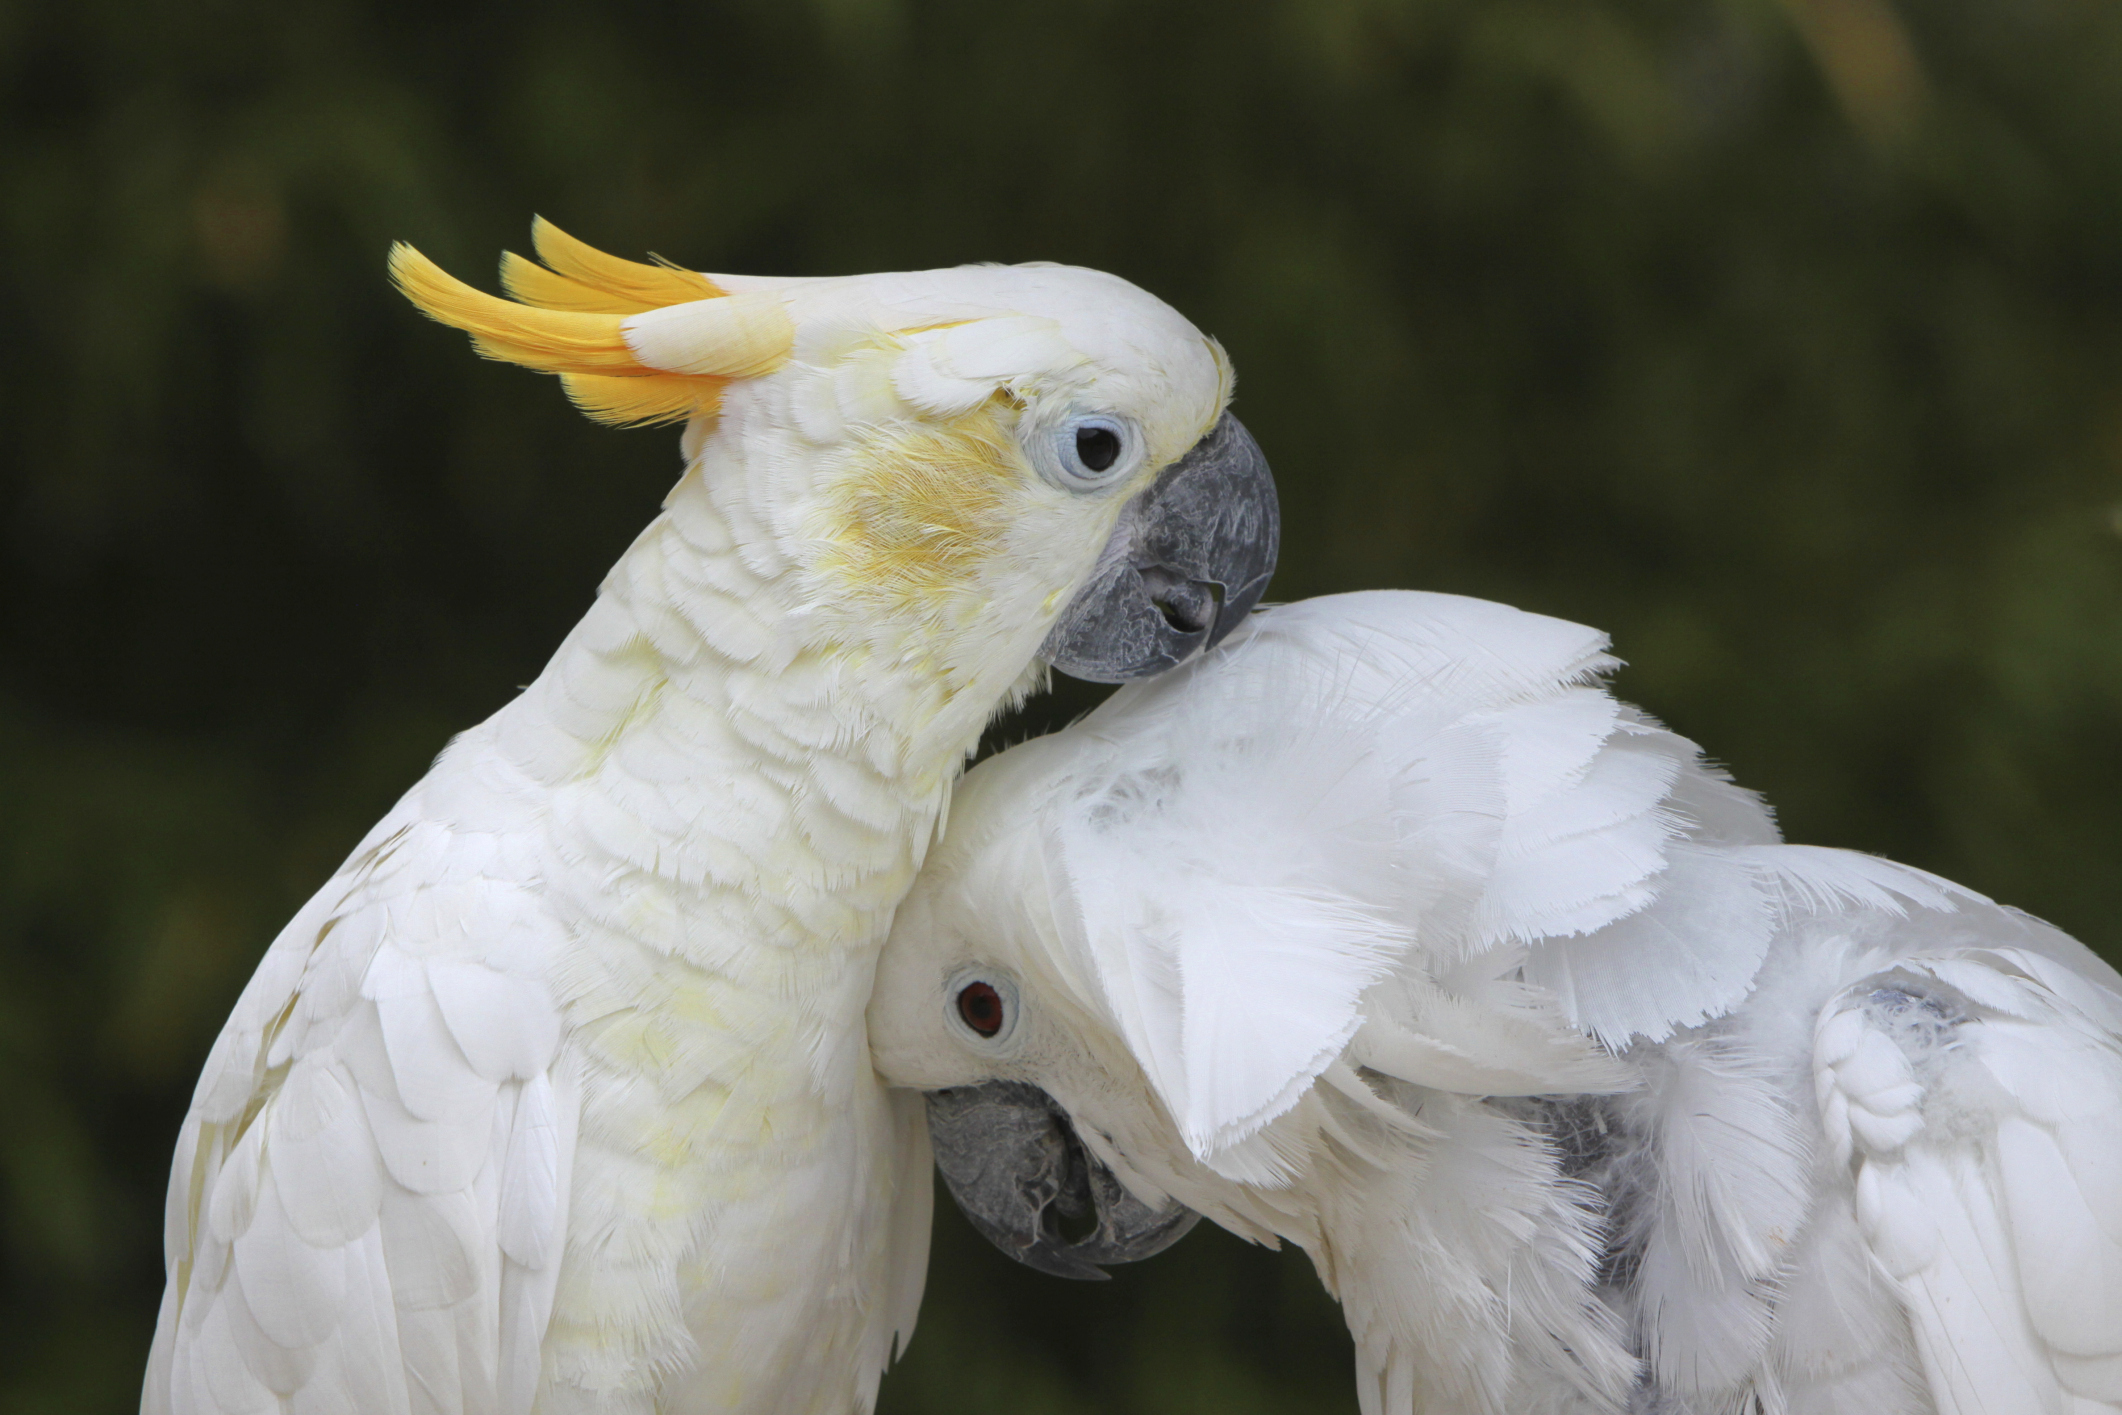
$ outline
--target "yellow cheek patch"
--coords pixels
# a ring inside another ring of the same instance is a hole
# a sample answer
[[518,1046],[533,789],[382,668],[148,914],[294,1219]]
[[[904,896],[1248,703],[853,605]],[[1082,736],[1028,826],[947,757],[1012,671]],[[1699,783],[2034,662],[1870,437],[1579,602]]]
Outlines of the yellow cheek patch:
[[1001,428],[994,403],[947,424],[876,430],[842,451],[833,470],[826,537],[831,547],[821,567],[843,582],[848,596],[899,611],[932,606],[969,586],[981,566],[999,550],[1010,522],[1009,494],[1028,472],[1014,443]]
[[468,332],[481,355],[560,376],[569,396],[590,417],[609,424],[634,425],[676,421],[717,408],[722,390],[732,378],[767,371],[786,350],[761,352],[755,332],[734,355],[726,371],[714,367],[715,341],[692,341],[708,353],[676,371],[644,363],[628,340],[628,320],[650,312],[726,298],[726,291],[704,275],[667,266],[627,261],[593,249],[539,218],[533,225],[533,244],[545,266],[508,253],[502,263],[502,282],[514,299],[495,297],[455,279],[411,246],[399,242],[390,252],[389,273],[400,290],[430,318]]

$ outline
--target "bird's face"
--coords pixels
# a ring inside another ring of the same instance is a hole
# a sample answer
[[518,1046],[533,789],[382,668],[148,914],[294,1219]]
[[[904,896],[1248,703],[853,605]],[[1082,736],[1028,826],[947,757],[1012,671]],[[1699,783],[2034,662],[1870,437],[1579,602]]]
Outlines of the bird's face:
[[954,804],[954,822],[899,911],[878,967],[868,1018],[873,1061],[887,1083],[925,1091],[937,1164],[963,1213],[992,1243],[1020,1261],[1056,1276],[1102,1278],[1100,1265],[1149,1257],[1183,1236],[1198,1217],[1167,1194],[1171,1165],[1188,1163],[1177,1129],[1107,1014],[1094,981],[1079,970],[1079,955],[1061,941],[1066,905],[1046,876],[1041,834],[1022,806],[1038,794],[1045,766],[1059,755],[1050,739],[1017,748],[969,775]]
[[808,576],[804,599],[852,634],[899,634],[964,683],[999,668],[1013,674],[1036,654],[1071,675],[1109,682],[1153,675],[1220,640],[1258,601],[1274,562],[1278,521],[1271,478],[1259,449],[1226,409],[1232,382],[1221,349],[1168,307],[1122,280],[1095,271],[1041,266],[971,268],[760,285],[745,297],[773,291],[795,331],[786,363],[725,397],[704,454],[746,458],[748,480],[771,484],[777,534],[795,549]]

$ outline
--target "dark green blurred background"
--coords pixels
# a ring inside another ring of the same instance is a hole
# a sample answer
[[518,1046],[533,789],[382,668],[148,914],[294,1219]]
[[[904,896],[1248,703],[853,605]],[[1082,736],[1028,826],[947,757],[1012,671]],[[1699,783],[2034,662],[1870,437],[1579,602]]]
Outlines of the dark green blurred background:
[[[539,211],[599,246],[712,269],[808,274],[1039,257],[1111,268],[1165,296],[1225,341],[1241,372],[1240,407],[1281,478],[1288,534],[1278,596],[1409,585],[1486,595],[1609,628],[1630,665],[1620,685],[1768,793],[1794,837],[1891,853],[2022,905],[2111,950],[2122,928],[2122,9],[2111,0],[1230,0],[1117,3],[370,3],[347,0],[19,0],[0,6],[0,605],[0,1412],[121,1412],[133,1402],[161,1276],[156,1234],[167,1153],[204,1049],[274,929],[446,741],[530,679],[676,473],[675,433],[597,430],[546,379],[483,362],[388,292],[382,256],[397,237],[476,277]],[[885,1413],[1352,1410],[1346,1337],[1303,1263],[1202,1231],[1168,1257],[1096,1289],[1041,1280],[979,1247],[946,1212],[921,1336],[886,1388]]]

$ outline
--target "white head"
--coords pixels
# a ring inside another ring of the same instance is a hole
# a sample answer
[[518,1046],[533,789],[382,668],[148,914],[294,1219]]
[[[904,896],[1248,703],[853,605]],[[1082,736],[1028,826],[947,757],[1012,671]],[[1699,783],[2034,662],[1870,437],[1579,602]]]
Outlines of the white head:
[[[1552,994],[1514,979],[1527,940],[1621,917],[1635,907],[1626,869],[1587,872],[1562,859],[1529,890],[1497,861],[1572,846],[1583,832],[1571,791],[1617,729],[1617,707],[1587,682],[1608,665],[1602,637],[1578,626],[1446,596],[1377,592],[1308,601],[1259,614],[1217,654],[1121,692],[1077,726],[1001,754],[967,775],[948,830],[898,914],[880,961],[868,1019],[874,1060],[889,1083],[991,1100],[977,1114],[933,1111],[938,1159],[962,1206],[1006,1250],[1049,1268],[1084,1256],[1058,1239],[1021,1180],[1038,1147],[1012,1130],[1053,1124],[1048,1146],[1078,1144],[1141,1197],[1141,1243],[1161,1238],[1164,1194],[1230,1207],[1307,1181],[1322,1131],[1320,1087],[1368,1098],[1359,1066],[1421,1085],[1476,1094],[1533,1094],[1611,1086],[1612,1061],[1564,1016]],[[1597,858],[1656,870],[1674,820],[1661,810],[1672,762],[1693,749],[1658,736],[1659,761],[1611,807],[1618,843]],[[1137,1233],[1114,1217],[1100,1252],[1126,1254]]]
[[[968,774],[954,802],[950,827],[897,913],[868,1010],[873,1058],[887,1082],[951,1095],[1015,1084],[1016,1112],[1039,1112],[1034,1094],[1051,1098],[1063,1144],[1079,1144],[1142,1199],[1132,1227],[1110,1213],[1096,1262],[1139,1256],[1168,1238],[1166,1193],[1199,1191],[1202,1181],[1287,1182],[1293,1167],[1279,1126],[1358,1030],[1361,995],[1411,947],[1422,889],[1395,862],[1410,788],[1374,726],[1387,707],[1392,660],[1361,682],[1339,660],[1358,645],[1276,629],[1307,617],[1300,606],[1257,617],[1222,653],[1121,693],[1078,726],[1005,752]],[[1088,1255],[1056,1238],[1042,1212],[1023,1209],[1021,1174],[953,1175],[980,1152],[1026,1148],[1007,1128],[1029,1122],[994,1104],[973,1121],[938,1115],[938,1157],[962,1205],[993,1240],[1026,1261],[1055,1271]]]

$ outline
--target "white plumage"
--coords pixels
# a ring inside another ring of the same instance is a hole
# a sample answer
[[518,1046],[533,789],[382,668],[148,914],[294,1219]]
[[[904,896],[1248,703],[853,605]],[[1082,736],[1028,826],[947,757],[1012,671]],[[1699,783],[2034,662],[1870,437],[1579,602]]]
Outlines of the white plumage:
[[[1629,1411],[1652,1415],[2078,1415],[2122,1411],[2122,977],[2061,932],[1933,876],[1863,854],[1781,844],[1768,813],[1678,737],[1604,693],[1605,641],[1595,631],[1473,600],[1374,592],[1275,608],[1198,665],[1122,692],[1078,726],[1006,753],[972,773],[886,948],[869,1017],[879,1070],[896,1084],[930,1090],[1004,1080],[1039,1086],[1066,1110],[1083,1143],[1146,1203],[1173,1197],[1243,1236],[1303,1246],[1346,1308],[1366,1415]],[[970,976],[1005,980],[1015,1014],[991,1042],[952,1021],[953,988]]]
[[[457,740],[271,945],[208,1059],[173,1162],[165,1242],[169,1278],[142,1401],[147,1415],[506,1415],[670,1411],[840,1415],[869,1407],[886,1360],[911,1332],[927,1254],[930,1158],[919,1101],[887,1094],[872,1072],[862,1022],[877,945],[929,842],[956,773],[992,712],[1039,680],[1034,656],[1134,497],[1219,421],[1229,384],[1219,351],[1169,308],[1111,276],[1048,266],[801,281],[724,280],[611,260],[541,226],[550,271],[519,261],[505,269],[524,306],[478,295],[401,250],[396,272],[427,310],[475,332],[484,351],[560,373],[583,405],[617,419],[690,414],[685,475],[546,669],[519,698]],[[1035,465],[1079,414],[1126,421],[1138,454],[1089,491],[1059,485]]]

